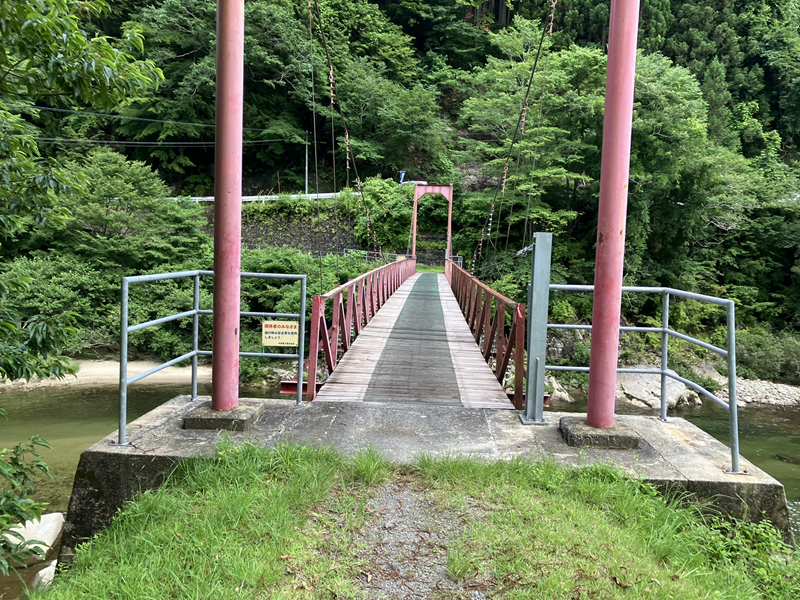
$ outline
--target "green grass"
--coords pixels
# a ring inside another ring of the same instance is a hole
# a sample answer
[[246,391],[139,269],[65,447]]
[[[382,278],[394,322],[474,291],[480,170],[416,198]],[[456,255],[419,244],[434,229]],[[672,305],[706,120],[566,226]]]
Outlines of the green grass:
[[427,265],[418,263],[416,266],[416,271],[421,272],[444,273],[444,265]]
[[734,523],[703,516],[697,508],[682,507],[658,494],[651,486],[625,477],[604,464],[565,470],[551,462],[512,461],[489,463],[460,458],[434,459],[422,454],[413,465],[397,468],[370,447],[349,461],[328,450],[289,446],[266,451],[251,445],[235,446],[224,442],[215,460],[186,461],[159,491],[144,494],[122,511],[108,531],[80,547],[73,567],[59,576],[50,591],[33,596],[51,599],[84,597],[108,599],[227,598],[363,598],[359,582],[371,567],[359,558],[358,531],[373,517],[367,504],[372,493],[391,477],[423,494],[432,496],[443,513],[456,515],[464,527],[446,548],[448,574],[464,588],[464,595],[445,595],[441,598],[463,598],[470,586],[481,586],[489,597],[510,599],[625,598],[786,598],[800,598],[800,560],[789,552],[771,526]]

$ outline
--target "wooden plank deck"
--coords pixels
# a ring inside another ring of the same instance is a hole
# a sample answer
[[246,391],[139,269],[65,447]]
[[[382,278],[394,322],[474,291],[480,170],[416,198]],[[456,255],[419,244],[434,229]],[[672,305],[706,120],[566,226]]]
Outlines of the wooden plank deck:
[[[444,276],[425,273],[426,280],[418,281],[423,274],[416,273],[398,289],[364,329],[320,390],[314,401],[351,402],[408,402],[461,405],[476,408],[514,409],[512,404],[484,360]],[[413,289],[414,297],[409,303]]]

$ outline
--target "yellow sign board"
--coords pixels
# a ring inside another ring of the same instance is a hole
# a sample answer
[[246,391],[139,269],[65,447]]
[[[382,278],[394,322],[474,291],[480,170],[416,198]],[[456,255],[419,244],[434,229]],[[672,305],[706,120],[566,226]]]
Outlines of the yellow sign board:
[[262,346],[271,347],[279,346],[296,347],[299,345],[299,323],[296,321],[264,321],[262,327]]

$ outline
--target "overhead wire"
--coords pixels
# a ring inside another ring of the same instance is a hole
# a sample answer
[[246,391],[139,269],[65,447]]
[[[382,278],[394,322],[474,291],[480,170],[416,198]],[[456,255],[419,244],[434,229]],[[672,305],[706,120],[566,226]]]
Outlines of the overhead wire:
[[[535,137],[532,161],[531,174],[526,205],[526,214],[524,224],[522,244],[523,248],[527,246],[527,240],[531,200],[533,193],[533,188],[536,164],[543,114],[544,98],[546,90],[547,80],[547,68],[549,60],[549,51],[545,56],[543,73],[542,88],[540,94],[538,118],[537,119],[537,134]],[[551,7],[548,35],[552,36],[554,25],[554,13],[557,0],[552,0]],[[531,244],[533,241],[533,228],[531,228]]]
[[[336,103],[345,133],[345,142],[348,161],[352,161],[353,169],[356,179],[356,183],[359,200],[359,209],[363,203],[365,211],[367,224],[367,237],[372,229],[374,251],[378,251],[377,237],[375,232],[371,227],[370,212],[363,195],[363,188],[361,180],[358,173],[357,166],[350,142],[349,132],[341,103],[340,101]],[[323,24],[321,14],[317,0],[312,0],[308,0],[309,4],[313,1],[314,11],[319,29],[320,35],[326,55],[329,69],[329,74],[332,92],[338,96],[338,92],[335,79],[330,51],[328,46]]]
[[[547,75],[547,69],[549,54],[545,56],[543,73],[544,73],[542,88],[539,105],[539,112],[537,122],[537,134],[535,139],[532,159],[531,174],[527,196],[526,209],[522,243],[523,248],[527,245],[529,219],[530,213],[531,199],[533,195],[533,188],[538,148],[540,136],[538,134],[540,132],[543,115],[543,110],[544,96],[546,91]],[[533,235],[533,231],[531,231],[531,236]]]
[[[105,140],[70,138],[52,138],[32,136],[32,139],[42,142],[53,143],[76,144],[115,145],[120,145],[138,147],[211,147],[215,146],[215,141],[146,141],[124,140]],[[271,139],[269,140],[245,140],[242,144],[249,145],[254,145],[279,142],[285,142],[288,140],[282,139]],[[25,134],[11,134],[17,136],[21,136]]]
[[524,120],[529,99],[531,88],[540,57],[545,35],[552,34],[554,19],[554,11],[558,0],[551,0],[550,9],[550,20],[542,30],[533,66],[526,86],[523,104],[518,119],[508,152],[505,158],[501,188],[495,190],[486,223],[481,231],[481,237],[473,255],[471,271],[473,275],[478,256],[482,256],[483,243],[487,233],[490,239],[492,223],[497,198],[501,191],[504,197],[510,160],[522,124]]
[[[67,113],[79,115],[104,117],[115,119],[154,123],[181,125],[187,125],[206,128],[216,128],[215,124],[169,120],[111,114],[88,111],[80,111],[69,109],[58,108],[35,105],[18,105],[15,109],[32,109],[53,112]],[[261,128],[248,128],[244,127],[242,131],[250,131],[263,132],[268,130]]]
[[[309,23],[308,21],[310,46],[311,68],[312,115],[313,125],[314,156],[315,160],[315,187],[317,211],[317,228],[321,222],[320,215],[319,181],[318,160],[317,152],[318,144],[317,135],[316,112],[315,73],[314,64],[315,60],[314,49],[313,26],[313,14],[311,0],[308,0]],[[317,235],[317,248],[320,279],[320,295],[324,294],[323,284],[323,266],[322,259],[321,240],[319,235]]]

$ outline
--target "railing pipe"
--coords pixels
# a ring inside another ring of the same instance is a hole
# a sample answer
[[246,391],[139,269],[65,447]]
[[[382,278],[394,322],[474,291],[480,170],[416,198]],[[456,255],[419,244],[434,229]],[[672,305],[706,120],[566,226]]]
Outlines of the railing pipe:
[[729,356],[729,351],[724,349],[719,348],[711,344],[709,344],[693,337],[668,329],[667,333],[672,336],[678,338],[696,345],[725,357]]
[[132,333],[149,327],[166,323],[195,315],[195,310],[191,310],[180,313],[137,324],[128,328],[128,332]]
[[731,443],[731,448],[732,464],[731,473],[740,474],[741,472],[739,458],[738,427],[738,407],[737,388],[736,365],[735,330],[735,306],[733,301],[729,301],[727,307],[727,335],[729,398],[728,397],[729,411],[729,431]]
[[[123,277],[121,283],[120,350],[120,379],[119,388],[120,398],[119,435],[117,445],[127,445],[126,422],[127,418],[127,392],[130,385],[164,369],[190,359],[192,363],[192,400],[197,399],[197,360],[199,356],[213,356],[214,352],[199,350],[199,316],[203,314],[213,315],[213,310],[200,310],[200,276],[214,276],[214,271],[197,270],[162,274]],[[129,333],[187,317],[193,317],[192,336],[192,350],[184,355],[177,357],[130,378],[127,377],[128,357],[128,343]],[[140,283],[176,279],[181,278],[193,278],[193,293],[192,310],[130,326],[128,317],[129,309],[129,287],[131,283]],[[297,281],[301,281],[301,308],[299,313],[241,312],[239,316],[282,318],[298,318],[298,352],[294,354],[246,352],[238,352],[238,356],[273,358],[298,358],[298,398],[302,397],[304,343],[305,325],[305,298],[307,287],[307,275],[268,274],[260,273],[241,273],[241,277],[264,279],[275,279]]]
[[[619,329],[642,332],[660,332],[662,336],[662,357],[660,369],[615,368],[617,373],[637,373],[661,375],[661,402],[660,419],[665,421],[667,410],[667,393],[666,378],[671,378],[691,387],[729,411],[729,430],[731,453],[731,469],[725,472],[733,474],[741,474],[739,452],[737,391],[736,382],[735,303],[730,300],[663,287],[645,287],[623,286],[623,292],[657,293],[662,295],[662,328],[642,327],[627,327]],[[678,338],[726,357],[728,366],[729,402],[724,401],[695,382],[668,371],[668,360],[669,354],[668,341],[669,335]],[[726,350],[713,345],[675,331],[669,328],[669,303],[672,296],[701,301],[726,307],[727,331]],[[588,285],[566,285],[554,284],[549,286],[551,290],[565,291],[594,292],[596,287]],[[590,367],[579,367],[546,365],[545,369],[553,371],[580,372],[590,372]],[[547,323],[547,327],[553,329],[567,329],[592,330],[592,326],[551,324]]]
[[194,312],[193,319],[193,344],[192,371],[192,388],[191,397],[193,401],[197,399],[198,377],[198,357],[197,353],[199,349],[199,321],[200,299],[200,274],[194,276],[193,295],[193,308]]
[[120,382],[119,391],[120,401],[119,432],[118,445],[123,446],[128,445],[126,435],[127,403],[127,395],[128,337],[128,316],[129,294],[129,284],[123,277],[121,288],[121,314],[120,318],[121,334],[120,363]]
[[661,377],[661,408],[660,420],[666,423],[667,417],[667,379],[666,372],[668,368],[669,334],[668,336],[669,320],[669,304],[670,296],[668,292],[664,292],[662,296],[662,347],[661,366],[662,370]]
[[[304,377],[303,369],[304,363],[305,318],[306,312],[307,279],[305,277],[301,279],[301,301],[299,323],[298,366],[297,385],[297,404],[299,405],[302,401],[302,393]],[[315,387],[315,378],[313,382],[309,384],[309,387]]]
[[[190,359],[196,353],[192,352],[188,352],[176,358],[170,360],[157,366],[147,370],[135,376],[128,378],[127,383],[129,385],[137,382],[151,375],[171,366],[173,366],[183,361]],[[208,352],[208,356],[213,353]]]

